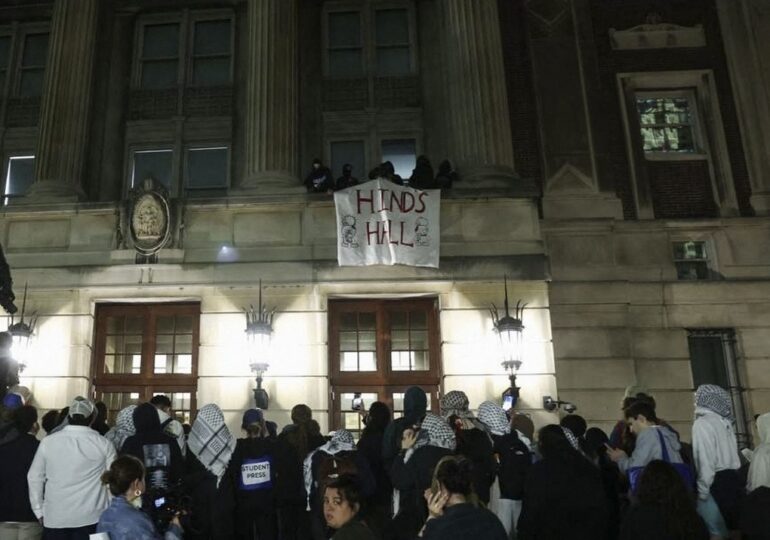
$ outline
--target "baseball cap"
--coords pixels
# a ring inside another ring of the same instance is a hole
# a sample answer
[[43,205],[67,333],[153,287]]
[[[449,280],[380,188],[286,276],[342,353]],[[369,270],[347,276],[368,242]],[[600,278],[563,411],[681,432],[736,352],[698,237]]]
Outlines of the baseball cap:
[[260,423],[264,420],[264,416],[262,411],[258,409],[249,409],[244,413],[242,423],[242,427],[244,429],[250,425]]
[[3,405],[6,409],[13,410],[21,407],[25,404],[22,396],[16,393],[8,393],[3,399]]
[[70,407],[68,415],[71,417],[75,415],[81,415],[86,418],[92,415],[94,411],[94,406],[92,402],[85,398],[81,396],[77,396],[72,403]]

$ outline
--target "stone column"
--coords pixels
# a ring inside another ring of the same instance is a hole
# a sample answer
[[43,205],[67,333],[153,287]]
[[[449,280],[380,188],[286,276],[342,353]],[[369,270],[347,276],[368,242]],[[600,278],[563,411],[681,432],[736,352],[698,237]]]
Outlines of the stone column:
[[717,6],[732,87],[736,103],[744,150],[752,189],[751,204],[757,215],[770,215],[770,55],[770,5],[764,0],[717,0]]
[[462,180],[456,188],[511,187],[515,178],[513,150],[498,11],[497,0],[442,0],[440,4],[444,42],[448,100],[449,158],[454,164]]
[[41,104],[38,142],[36,151],[35,182],[31,187],[26,198],[31,202],[38,202],[42,200],[61,201],[74,201],[85,198],[82,186],[89,131],[90,110],[92,99],[94,65],[100,0],[56,0],[53,11],[48,57]]
[[248,60],[247,97],[245,127],[245,177],[239,187],[243,190],[254,190],[258,192],[286,192],[304,191],[297,170],[298,134],[298,95],[297,0],[250,0],[248,4]]

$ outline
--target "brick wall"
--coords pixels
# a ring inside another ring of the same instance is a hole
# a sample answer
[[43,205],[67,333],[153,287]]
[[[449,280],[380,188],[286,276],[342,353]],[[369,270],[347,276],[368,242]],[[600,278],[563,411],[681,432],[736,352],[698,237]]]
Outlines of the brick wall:
[[655,217],[659,219],[718,217],[718,209],[714,199],[709,176],[708,165],[707,161],[652,161],[647,163],[647,167],[652,194],[653,206]]
[[[616,74],[622,72],[663,71],[706,69],[713,70],[720,101],[720,106],[739,206],[742,215],[753,215],[749,200],[751,192],[739,129],[714,0],[612,0],[591,0],[591,11],[600,77],[598,88],[606,108],[600,112],[602,120],[594,123],[599,173],[614,178],[617,193],[623,203],[625,218],[635,219],[635,213],[620,105],[618,101]],[[703,25],[706,36],[707,47],[640,51],[612,51],[607,33],[610,28],[625,29],[645,22],[646,15],[653,11],[660,13],[664,21],[686,26]]]
[[507,90],[514,152],[514,159],[516,171],[522,178],[532,178],[541,191],[543,182],[538,131],[538,121],[533,90],[532,65],[527,43],[526,16],[521,2],[517,0],[498,0]]

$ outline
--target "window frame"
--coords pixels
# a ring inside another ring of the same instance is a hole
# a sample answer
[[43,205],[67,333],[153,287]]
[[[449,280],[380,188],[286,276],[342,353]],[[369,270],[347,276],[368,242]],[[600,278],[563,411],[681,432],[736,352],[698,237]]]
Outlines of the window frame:
[[[184,9],[170,13],[143,15],[136,21],[134,31],[134,46],[132,54],[131,89],[142,91],[165,91],[173,89],[218,87],[224,85],[196,85],[192,84],[194,53],[194,33],[195,23],[216,20],[229,20],[231,26],[230,41],[230,58],[229,83],[223,86],[234,86],[235,40],[236,27],[234,14],[232,10],[222,9],[196,10]],[[178,63],[177,70],[176,85],[166,88],[142,88],[141,84],[143,61],[144,27],[160,24],[179,24]]]
[[[331,80],[368,79],[370,86],[369,92],[370,99],[374,98],[371,86],[376,78],[391,78],[415,76],[420,72],[417,36],[417,18],[414,3],[403,0],[380,1],[376,0],[364,0],[357,2],[346,0],[340,1],[325,2],[322,11],[322,25],[323,57],[322,66],[324,79]],[[377,67],[376,12],[401,9],[406,10],[408,25],[410,68],[408,72],[402,75],[391,76],[378,74]],[[330,36],[329,13],[358,12],[360,20],[362,55],[362,77],[334,78],[330,76],[329,65]]]
[[[222,143],[219,141],[209,143],[195,141],[197,142],[185,145],[183,149],[182,181],[181,190],[181,196],[187,198],[187,191],[226,190],[230,189],[231,179],[232,157],[232,145],[227,143]],[[188,159],[190,150],[204,150],[207,149],[225,149],[227,154],[226,160],[225,181],[224,185],[200,187],[193,188],[189,187],[189,164]]]
[[4,157],[3,170],[3,189],[2,196],[3,202],[2,206],[6,206],[13,200],[22,198],[26,195],[10,195],[6,193],[8,181],[8,176],[10,172],[10,168],[11,160],[15,158],[32,158],[34,163],[36,156],[33,151],[27,152],[16,150],[7,153]]
[[672,125],[689,125],[692,130],[694,152],[660,151],[644,151],[644,141],[641,137],[641,131],[639,131],[640,142],[642,143],[642,150],[646,160],[653,161],[702,161],[708,159],[708,154],[704,149],[705,136],[702,129],[701,115],[695,88],[683,88],[672,90],[639,90],[634,93],[635,98],[684,98],[688,101],[691,124],[663,124],[645,125],[640,122],[638,108],[635,112],[640,129],[644,127],[666,127]]
[[[432,386],[440,384],[442,372],[440,342],[440,328],[438,310],[438,299],[433,297],[426,298],[412,298],[401,300],[377,299],[366,300],[330,299],[328,305],[328,351],[330,382],[333,387],[342,386],[394,386],[425,385]],[[428,371],[395,371],[391,369],[389,356],[390,348],[390,337],[388,307],[396,307],[416,311],[425,311],[428,336]],[[377,371],[368,372],[341,371],[339,354],[340,334],[340,315],[347,312],[376,312],[376,349]]]
[[127,148],[127,164],[128,162],[126,181],[126,193],[140,185],[144,179],[140,179],[140,181],[137,185],[133,185],[134,176],[135,172],[134,167],[135,153],[156,152],[166,151],[171,152],[171,184],[168,188],[169,194],[174,193],[177,188],[178,180],[177,182],[179,168],[176,149],[173,144],[157,144],[155,145],[147,144],[141,145],[132,145]]
[[[725,389],[730,393],[735,419],[736,432],[739,448],[746,448],[751,446],[752,432],[746,402],[746,389],[743,385],[739,365],[739,360],[737,346],[737,338],[735,329],[729,328],[687,328],[688,350],[691,374],[693,382],[694,390],[698,390],[694,378],[694,359],[692,353],[691,340],[701,338],[721,338],[722,354],[727,385]],[[721,381],[709,381],[709,384],[720,384]]]
[[[672,259],[675,268],[676,278],[676,282],[701,281],[713,280],[716,273],[715,264],[715,258],[713,244],[710,238],[698,237],[700,238],[689,237],[673,236],[670,240]],[[687,243],[685,242],[703,243],[706,255],[706,259],[677,259],[675,256],[675,244],[680,243]],[[702,262],[706,264],[707,272],[707,277],[702,279],[696,279],[692,280],[686,279],[680,279],[677,264],[682,263]]]
[[[94,341],[92,369],[94,383],[97,389],[128,387],[158,387],[193,388],[192,392],[197,388],[198,368],[198,359],[200,343],[200,322],[201,308],[199,302],[150,303],[100,303],[96,305],[94,320]],[[187,374],[154,374],[154,357],[156,338],[154,323],[158,316],[168,316],[170,315],[184,315],[193,317],[191,373]],[[141,370],[139,374],[105,373],[106,327],[108,317],[118,315],[134,315],[141,314],[145,317],[143,333]]]
[[[721,115],[721,107],[713,70],[682,70],[684,71],[628,72],[616,74],[618,97],[624,127],[627,156],[636,212],[638,219],[655,219],[650,182],[646,168],[646,164],[657,160],[645,159],[635,100],[636,92],[694,90],[699,115],[702,120],[701,129],[704,157],[696,160],[707,161],[713,198],[718,207],[721,216],[738,216],[739,212],[736,193],[727,141]],[[689,155],[671,157],[666,153],[668,160],[694,160]]]

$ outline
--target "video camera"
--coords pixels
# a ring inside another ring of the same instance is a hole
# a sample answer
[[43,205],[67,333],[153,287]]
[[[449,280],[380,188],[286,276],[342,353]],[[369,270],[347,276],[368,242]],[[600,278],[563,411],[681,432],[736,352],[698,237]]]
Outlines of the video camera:
[[178,516],[182,527],[186,532],[194,534],[195,529],[192,525],[192,498],[184,492],[181,482],[167,490],[151,490],[148,494],[150,503],[148,511],[158,531],[163,533],[168,529],[170,524],[174,517]]

